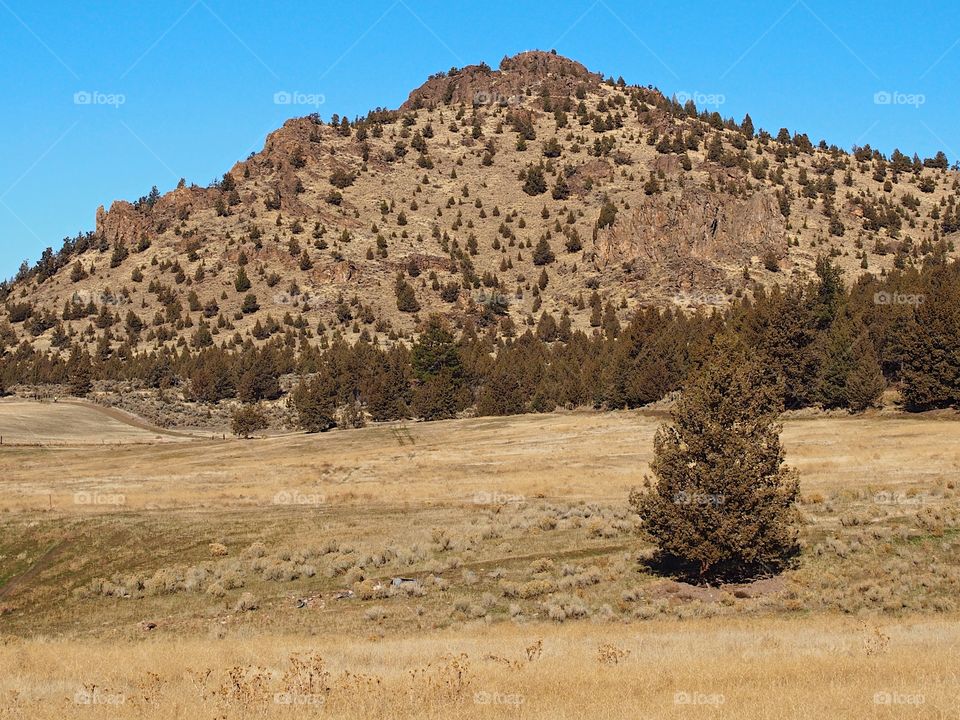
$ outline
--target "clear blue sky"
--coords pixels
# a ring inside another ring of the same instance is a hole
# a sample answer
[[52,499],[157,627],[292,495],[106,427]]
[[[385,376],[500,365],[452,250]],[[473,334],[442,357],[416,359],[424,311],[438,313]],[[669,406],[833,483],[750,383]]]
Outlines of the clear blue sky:
[[[960,97],[955,80],[960,74],[960,4],[940,2],[846,2],[842,0],[778,0],[744,3],[590,0],[563,2],[424,2],[420,0],[379,0],[375,2],[314,2],[229,0],[167,0],[163,2],[0,0],[0,138],[0,278],[12,276],[23,259],[36,260],[45,246],[60,247],[63,236],[93,228],[96,206],[147,194],[152,184],[169,191],[180,177],[205,185],[262,144],[266,134],[288,117],[318,112],[359,115],[376,106],[395,107],[432,72],[484,61],[495,67],[503,56],[534,48],[556,50],[602,73],[719,103],[720,114],[739,118],[750,111],[756,125],[776,132],[782,125],[844,147],[868,143],[888,153],[895,147],[926,157],[943,148],[952,163],[960,157]],[[275,104],[277,92],[299,93],[320,106]]]

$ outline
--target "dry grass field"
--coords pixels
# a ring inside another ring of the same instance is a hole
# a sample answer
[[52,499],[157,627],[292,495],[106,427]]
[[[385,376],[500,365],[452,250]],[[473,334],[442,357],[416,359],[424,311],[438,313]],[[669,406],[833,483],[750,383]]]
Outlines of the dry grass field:
[[155,428],[135,417],[118,410],[103,407],[71,399],[54,402],[37,402],[15,398],[0,399],[0,436],[7,445],[96,444],[151,443],[187,438],[187,434]]
[[789,462],[801,471],[804,552],[796,566],[778,577],[737,586],[697,587],[655,575],[643,564],[651,549],[638,535],[626,501],[629,488],[644,481],[660,416],[636,412],[556,414],[399,425],[242,441],[164,437],[79,406],[0,402],[0,668],[0,717],[220,718],[293,717],[763,718],[956,717],[958,648],[960,422],[951,414],[788,417],[783,434]]

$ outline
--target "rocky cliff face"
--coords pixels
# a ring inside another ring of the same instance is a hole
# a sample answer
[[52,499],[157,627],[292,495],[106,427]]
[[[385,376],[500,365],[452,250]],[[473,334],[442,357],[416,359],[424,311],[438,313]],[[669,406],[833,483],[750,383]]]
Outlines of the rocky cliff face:
[[186,220],[196,211],[208,210],[213,207],[219,192],[207,188],[191,187],[181,187],[160,197],[152,204],[135,204],[122,200],[114,201],[107,212],[101,205],[96,212],[96,235],[112,245],[119,243],[132,247],[145,238],[149,240],[171,228],[176,224]]
[[780,260],[786,257],[788,248],[785,222],[773,197],[766,193],[757,193],[744,200],[699,188],[685,188],[678,198],[659,195],[637,197],[630,212],[621,211],[613,225],[598,231],[594,260],[596,268],[601,271],[614,266],[625,266],[640,277],[670,276],[682,281],[711,285],[723,279],[730,268],[754,262],[760,257],[770,255]]

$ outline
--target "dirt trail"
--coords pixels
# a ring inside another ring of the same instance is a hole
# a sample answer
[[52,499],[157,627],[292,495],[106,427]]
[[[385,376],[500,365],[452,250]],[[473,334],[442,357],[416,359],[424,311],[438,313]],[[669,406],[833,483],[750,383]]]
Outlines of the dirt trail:
[[19,575],[11,578],[2,586],[0,586],[0,600],[10,596],[18,587],[38,574],[47,567],[51,566],[57,555],[64,550],[71,540],[71,538],[64,538],[53,545],[42,555],[25,571]]

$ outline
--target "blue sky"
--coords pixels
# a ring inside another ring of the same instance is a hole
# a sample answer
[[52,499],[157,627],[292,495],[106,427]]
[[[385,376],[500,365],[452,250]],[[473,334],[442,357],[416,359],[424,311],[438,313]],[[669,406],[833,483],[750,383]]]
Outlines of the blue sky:
[[[395,107],[432,72],[484,61],[495,67],[503,56],[534,48],[557,50],[597,71],[715,105],[722,115],[739,118],[749,111],[756,125],[774,131],[784,126],[847,148],[856,143],[928,156],[943,148],[952,162],[960,158],[960,96],[953,81],[960,69],[960,4],[791,0],[743,3],[589,0],[565,2],[426,2],[415,0],[364,2],[251,2],[247,0],[169,0],[162,2],[0,0],[0,138],[0,278],[12,276],[23,259],[36,260],[44,247],[60,248],[62,237],[93,228],[96,206],[147,194],[152,184],[169,191],[180,178],[206,185],[239,159],[260,148],[267,133],[289,117],[311,113],[357,115],[377,106]],[[275,94],[294,93],[308,105],[277,104]]]

